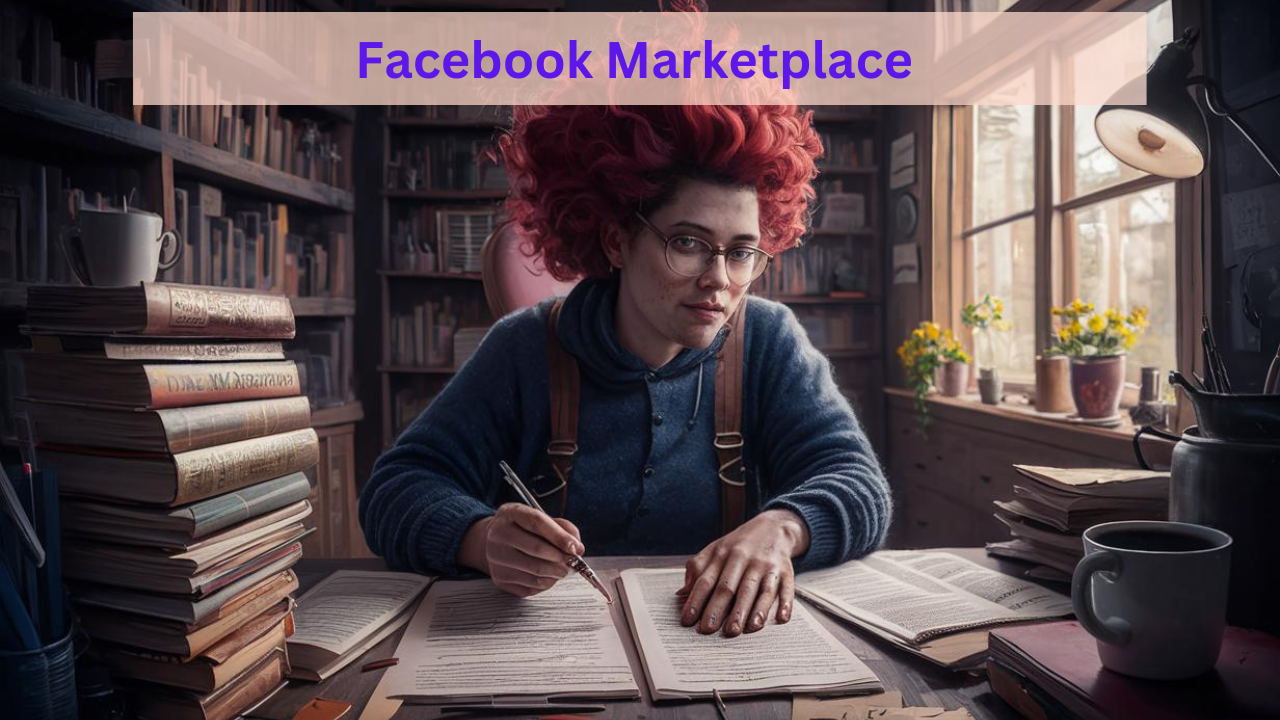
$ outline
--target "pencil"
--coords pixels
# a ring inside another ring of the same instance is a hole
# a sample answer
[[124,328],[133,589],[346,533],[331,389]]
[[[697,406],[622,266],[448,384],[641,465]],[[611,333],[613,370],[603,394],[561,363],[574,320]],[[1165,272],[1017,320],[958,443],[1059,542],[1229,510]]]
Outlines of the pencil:
[[[611,606],[614,602],[612,596],[589,565],[579,555],[573,554],[566,564],[591,584],[604,598]],[[523,502],[544,515],[548,515],[516,474],[505,461],[500,461],[499,465],[507,482],[511,485]]]

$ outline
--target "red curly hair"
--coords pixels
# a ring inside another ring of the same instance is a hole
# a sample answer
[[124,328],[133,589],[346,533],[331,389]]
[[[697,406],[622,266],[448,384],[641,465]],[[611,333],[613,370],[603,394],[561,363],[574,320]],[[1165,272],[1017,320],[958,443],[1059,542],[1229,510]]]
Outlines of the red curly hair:
[[505,204],[511,219],[533,238],[533,252],[541,253],[550,273],[558,279],[607,275],[611,268],[603,249],[605,242],[617,242],[632,224],[635,211],[652,212],[669,200],[678,182],[687,178],[756,189],[763,250],[774,253],[796,246],[808,227],[821,142],[812,124],[812,113],[790,105],[560,106],[517,106],[512,130],[497,141],[514,189]]

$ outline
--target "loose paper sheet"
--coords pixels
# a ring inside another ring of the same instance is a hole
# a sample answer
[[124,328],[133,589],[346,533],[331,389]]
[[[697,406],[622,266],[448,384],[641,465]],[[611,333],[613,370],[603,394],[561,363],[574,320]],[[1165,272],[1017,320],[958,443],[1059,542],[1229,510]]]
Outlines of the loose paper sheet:
[[833,568],[803,573],[797,577],[797,591],[806,597],[819,596],[826,606],[833,606],[851,621],[875,626],[909,643],[919,643],[946,632],[1037,618],[1058,617],[1072,613],[1070,598],[1035,584],[1008,576],[947,553],[911,551],[882,551]]
[[341,656],[372,633],[381,629],[409,606],[432,581],[431,577],[408,573],[351,571],[343,570],[332,574],[299,599],[295,617],[295,632],[288,643],[313,645]]
[[410,622],[396,653],[400,663],[387,672],[387,695],[431,703],[488,702],[495,699],[574,697],[631,699],[640,695],[607,605],[592,586],[573,577],[540,594],[522,599],[498,590],[490,580],[436,582]]
[[621,573],[628,616],[655,698],[708,697],[717,688],[724,696],[757,694],[763,691],[841,689],[853,692],[866,692],[881,689],[878,680],[869,668],[814,619],[806,607],[796,604],[790,621],[784,624],[768,623],[762,630],[729,639],[719,634],[702,635],[680,623],[680,604],[674,592],[683,584],[684,570],[628,570]]
[[870,709],[901,708],[904,703],[900,692],[886,692],[865,696],[844,698],[822,699],[813,696],[797,695],[793,698],[792,720],[863,720]]

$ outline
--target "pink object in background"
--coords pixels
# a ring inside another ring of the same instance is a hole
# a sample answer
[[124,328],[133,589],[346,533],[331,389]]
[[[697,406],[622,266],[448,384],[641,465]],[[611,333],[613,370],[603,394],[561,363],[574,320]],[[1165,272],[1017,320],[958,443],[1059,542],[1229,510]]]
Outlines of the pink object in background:
[[516,310],[534,305],[547,298],[566,295],[577,284],[577,280],[565,282],[557,280],[545,269],[540,256],[529,257],[526,253],[528,237],[512,223],[502,224],[485,242],[482,251],[484,289],[488,305],[494,317],[499,318]]

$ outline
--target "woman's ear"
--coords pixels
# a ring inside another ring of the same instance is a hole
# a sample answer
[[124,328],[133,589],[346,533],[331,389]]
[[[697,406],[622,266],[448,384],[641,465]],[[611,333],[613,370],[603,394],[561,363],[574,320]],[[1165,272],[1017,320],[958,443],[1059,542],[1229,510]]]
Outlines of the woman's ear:
[[616,270],[625,267],[625,259],[630,246],[631,236],[629,230],[614,224],[604,235],[602,242],[604,252],[612,268]]

